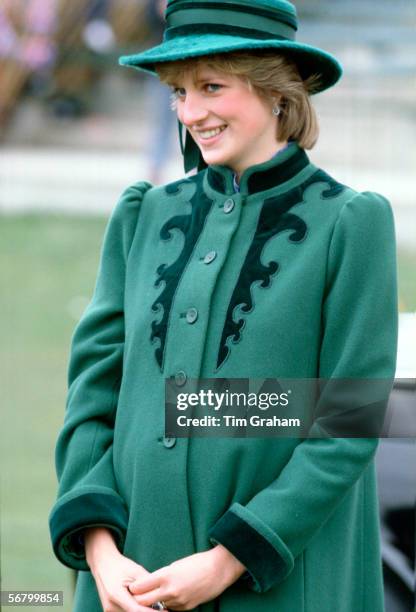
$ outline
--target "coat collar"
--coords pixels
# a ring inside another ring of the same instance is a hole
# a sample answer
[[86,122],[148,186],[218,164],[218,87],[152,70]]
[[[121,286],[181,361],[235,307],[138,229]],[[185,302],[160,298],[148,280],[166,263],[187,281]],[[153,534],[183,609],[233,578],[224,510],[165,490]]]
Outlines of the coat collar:
[[[292,143],[291,145],[279,154],[265,162],[251,166],[244,171],[240,179],[240,193],[243,195],[249,195],[267,190],[276,187],[293,178],[300,172],[309,165],[309,158],[303,149],[296,143]],[[234,193],[234,186],[233,182],[234,172],[230,167],[221,165],[210,165],[207,170],[207,177],[208,183],[212,189],[226,195],[230,195]]]

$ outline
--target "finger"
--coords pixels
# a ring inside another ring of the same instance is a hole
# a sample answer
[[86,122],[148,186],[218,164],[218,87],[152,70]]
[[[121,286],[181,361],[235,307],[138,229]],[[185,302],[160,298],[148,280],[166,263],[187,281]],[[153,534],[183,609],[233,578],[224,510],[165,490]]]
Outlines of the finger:
[[145,577],[134,580],[133,582],[129,584],[129,591],[135,595],[145,593],[148,591],[156,589],[160,586],[161,577],[159,571],[154,572]]
[[120,606],[123,612],[149,612],[150,608],[146,606],[139,604],[131,594],[127,590],[120,591],[115,599],[115,603]]
[[135,595],[135,599],[140,605],[149,606],[153,604],[158,601],[166,601],[167,598],[159,587],[158,589],[153,590],[141,595]]
[[[100,577],[101,576],[96,576],[95,579],[96,586],[103,609],[108,609],[107,605],[108,603],[109,605],[110,601],[109,595]],[[119,607],[117,605],[117,611],[116,611],[114,607],[115,612],[120,612],[119,611]]]

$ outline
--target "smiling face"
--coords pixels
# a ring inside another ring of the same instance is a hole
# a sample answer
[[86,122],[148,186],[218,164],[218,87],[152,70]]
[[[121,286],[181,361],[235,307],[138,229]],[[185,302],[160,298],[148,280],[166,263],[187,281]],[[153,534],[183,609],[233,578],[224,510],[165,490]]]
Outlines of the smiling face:
[[199,148],[205,161],[209,165],[216,164],[225,165],[231,168],[239,175],[249,166],[267,161],[281,148],[287,143],[277,141],[277,118],[272,114],[273,100],[264,100],[240,77],[218,71],[202,65],[198,67],[195,75],[189,70],[172,85],[176,101],[176,109],[179,120],[186,126]]

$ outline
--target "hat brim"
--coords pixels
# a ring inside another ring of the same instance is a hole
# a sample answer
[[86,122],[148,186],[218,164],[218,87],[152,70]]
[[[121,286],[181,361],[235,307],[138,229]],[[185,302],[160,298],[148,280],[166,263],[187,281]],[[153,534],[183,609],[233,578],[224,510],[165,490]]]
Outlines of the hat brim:
[[273,49],[283,52],[293,58],[297,65],[301,76],[304,80],[315,74],[320,75],[320,82],[313,93],[324,91],[334,85],[340,78],[342,74],[342,67],[336,58],[330,54],[316,47],[294,41],[270,39],[260,40],[221,34],[192,34],[173,38],[141,53],[119,57],[120,65],[133,67],[139,70],[155,74],[154,65],[158,63],[162,63],[240,50],[253,49]]

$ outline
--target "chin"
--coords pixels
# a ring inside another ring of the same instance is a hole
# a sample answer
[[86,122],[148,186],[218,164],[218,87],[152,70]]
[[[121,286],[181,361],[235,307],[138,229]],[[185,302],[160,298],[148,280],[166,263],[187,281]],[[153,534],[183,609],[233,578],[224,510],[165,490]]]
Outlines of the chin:
[[229,165],[229,159],[226,155],[218,153],[212,152],[205,152],[207,153],[202,153],[202,155],[206,164],[211,165]]

